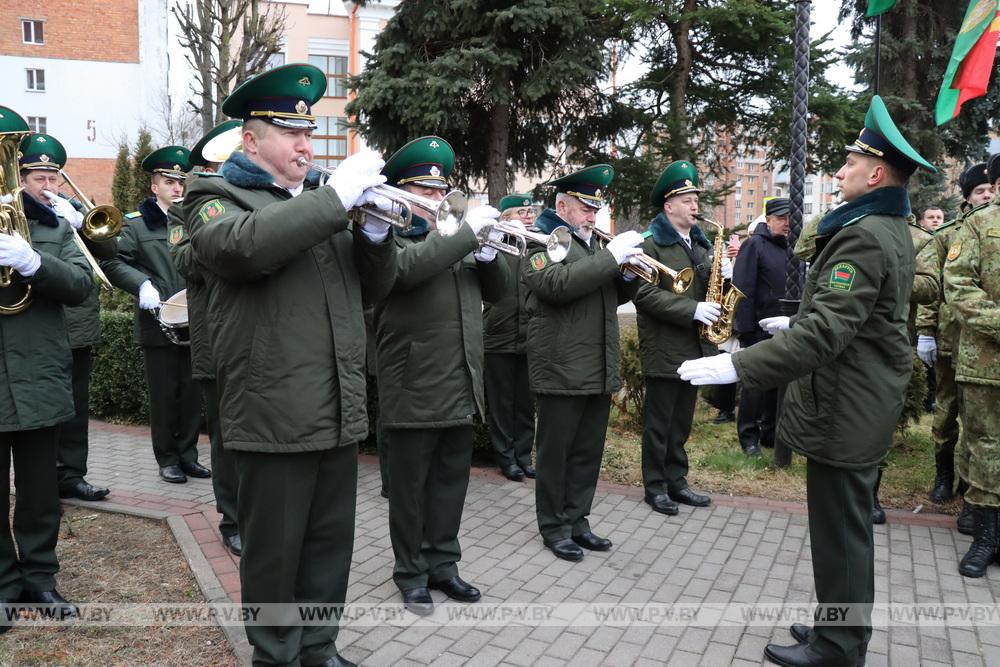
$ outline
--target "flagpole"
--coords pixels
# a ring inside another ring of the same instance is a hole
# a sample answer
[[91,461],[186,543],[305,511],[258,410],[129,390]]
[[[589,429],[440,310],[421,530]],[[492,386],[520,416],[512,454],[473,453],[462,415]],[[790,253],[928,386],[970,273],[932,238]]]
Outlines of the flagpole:
[[880,58],[881,42],[882,20],[882,14],[879,14],[876,18],[876,22],[874,63],[874,94],[878,95],[880,91]]

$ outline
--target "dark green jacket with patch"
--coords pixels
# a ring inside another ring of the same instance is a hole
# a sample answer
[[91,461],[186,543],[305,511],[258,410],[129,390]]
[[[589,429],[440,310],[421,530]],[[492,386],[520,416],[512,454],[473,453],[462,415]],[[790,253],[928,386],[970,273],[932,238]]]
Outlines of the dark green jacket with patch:
[[914,274],[914,250],[905,218],[911,210],[905,188],[879,188],[830,212],[821,222],[816,239],[817,253],[807,275],[805,292],[791,327],[770,339],[733,354],[732,360],[745,387],[761,389],[788,384],[778,434],[798,453],[829,466],[857,469],[875,466],[885,457],[897,422],[912,369],[912,356],[906,325]]
[[[619,373],[619,335],[617,307],[634,297],[639,280],[624,280],[612,253],[598,246],[595,237],[589,245],[573,233],[569,254],[561,263],[550,262],[541,244],[531,244],[522,270],[523,279],[530,292],[526,303],[529,319],[527,339],[529,378],[532,390],[540,394],[567,395],[594,395],[614,393],[621,388]],[[536,219],[535,227],[549,235],[559,226],[569,226],[551,209],[547,209]]]
[[[65,308],[67,327],[71,348],[75,349],[79,348],[90,347],[99,343],[101,338],[100,305],[99,296],[100,288],[95,281],[90,293],[84,303],[78,306]],[[80,235],[80,237],[94,258],[98,260],[112,259],[117,251],[117,237],[104,242],[95,243]],[[83,212],[83,206],[74,198],[71,203],[78,211]]]
[[32,247],[41,257],[40,267],[32,277],[24,278],[14,273],[14,286],[0,290],[0,302],[8,305],[23,293],[24,284],[31,285],[31,303],[22,313],[0,317],[0,342],[3,352],[3,362],[0,367],[0,432],[31,430],[56,425],[73,417],[75,412],[72,393],[72,356],[65,322],[64,307],[82,304],[92,289],[93,281],[86,261],[73,242],[68,224],[56,218],[53,212],[22,192],[22,200],[29,227]]
[[281,453],[323,450],[357,443],[367,437],[364,303],[378,300],[387,294],[395,268],[395,250],[390,238],[379,244],[370,243],[359,230],[349,230],[348,217],[332,187],[309,188],[293,198],[288,191],[275,185],[273,177],[240,153],[233,153],[218,176],[202,175],[190,186],[182,206],[196,260],[202,265],[208,299],[208,324],[219,398],[223,440],[227,449]]
[[934,235],[916,224],[915,219],[911,215],[908,219],[908,226],[915,253],[915,273],[908,317],[908,331],[912,341],[916,342],[918,313],[919,307],[935,303],[942,289],[940,279],[941,269],[933,243]]
[[493,303],[484,303],[483,316],[484,350],[488,353],[526,354],[526,344],[528,320],[526,306],[528,291],[521,278],[523,258],[505,253],[499,253],[499,258],[507,264],[510,278],[507,290],[504,296]]
[[214,371],[207,324],[207,297],[204,278],[201,267],[195,257],[190,243],[191,227],[204,224],[198,215],[185,218],[182,204],[174,204],[168,211],[168,241],[169,251],[179,274],[185,279],[188,308],[188,323],[191,353],[192,377],[197,380],[207,380],[214,379]]
[[693,318],[697,303],[705,299],[711,266],[711,244],[698,226],[691,228],[692,251],[700,260],[696,263],[692,261],[685,248],[686,244],[664,214],[660,213],[650,224],[651,235],[643,244],[643,252],[670,268],[678,271],[690,267],[694,272],[694,280],[688,290],[679,295],[671,292],[669,276],[656,287],[642,281],[634,300],[636,308],[643,376],[677,379],[677,367],[686,360],[718,354],[717,346],[701,340],[699,325]]
[[397,236],[398,258],[391,294],[375,307],[377,373],[382,424],[388,428],[439,428],[472,424],[476,415],[484,416],[482,302],[499,300],[506,293],[509,271],[506,262],[498,258],[488,263],[476,261],[473,254],[480,244],[468,224],[451,236],[445,238],[435,231],[428,233],[427,222],[415,216],[413,229]]
[[139,288],[148,279],[164,301],[185,288],[185,280],[177,271],[171,258],[167,241],[167,216],[159,207],[154,196],[141,203],[137,212],[127,214],[124,227],[118,238],[118,252],[114,258],[100,263],[112,284],[136,297],[134,321],[134,341],[141,346],[162,347],[173,345],[162,331],[155,315],[139,308],[138,301]]

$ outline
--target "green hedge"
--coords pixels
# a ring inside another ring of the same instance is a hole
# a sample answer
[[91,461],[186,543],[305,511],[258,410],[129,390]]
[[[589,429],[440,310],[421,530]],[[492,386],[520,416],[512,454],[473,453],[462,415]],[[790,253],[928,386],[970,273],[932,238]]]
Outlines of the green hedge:
[[94,348],[90,389],[90,412],[92,416],[113,421],[129,423],[148,423],[149,416],[148,397],[141,349],[133,341],[133,313],[103,310],[101,314],[102,336],[101,342]]

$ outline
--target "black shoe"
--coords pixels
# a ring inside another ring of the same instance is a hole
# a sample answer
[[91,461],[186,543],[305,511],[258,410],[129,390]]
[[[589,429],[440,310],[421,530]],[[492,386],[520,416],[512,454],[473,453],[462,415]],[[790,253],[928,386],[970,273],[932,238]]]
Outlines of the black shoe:
[[529,464],[527,465],[522,465],[521,467],[524,472],[525,477],[533,479],[536,478],[536,470],[534,466]]
[[303,667],[357,667],[355,663],[351,662],[339,655],[333,656],[320,663],[307,665],[303,662]]
[[448,579],[436,582],[429,582],[428,587],[431,589],[440,590],[445,593],[447,597],[454,600],[471,603],[481,600],[481,592],[475,587],[467,583],[458,576],[455,576]]
[[706,507],[710,505],[711,501],[710,497],[693,492],[688,486],[677,491],[668,491],[669,497],[676,502],[694,507]]
[[500,468],[502,473],[508,480],[520,482],[524,480],[525,474],[523,470],[516,464],[511,464]]
[[724,411],[720,410],[716,417],[712,419],[712,423],[717,424],[728,423],[736,421],[735,414],[731,411]]
[[936,475],[933,487],[928,496],[932,502],[940,504],[950,501],[954,498],[953,488],[954,484],[954,457],[953,453],[945,452],[941,452],[935,455],[935,459]]
[[79,609],[60,595],[56,590],[46,591],[30,591],[24,590],[20,596],[17,602],[39,605],[45,605],[50,606],[59,611],[60,619],[79,618]]
[[768,644],[764,652],[767,659],[779,665],[787,667],[836,667],[842,665],[846,667],[853,667],[855,663],[850,661],[844,661],[819,653],[808,643],[800,643],[792,646],[782,646],[774,644]]
[[755,443],[749,443],[745,444],[741,442],[741,448],[744,454],[749,457],[758,457],[762,456],[761,448]]
[[651,506],[654,511],[671,516],[676,516],[679,512],[678,505],[666,494],[651,494],[647,492],[644,497],[644,501]]
[[544,545],[555,555],[561,559],[573,562],[582,560],[584,556],[582,549],[571,539],[566,538],[550,543]]
[[797,642],[802,643],[807,642],[811,633],[811,628],[805,624],[795,623],[790,626],[790,633]]
[[973,517],[972,506],[963,500],[963,507],[957,519],[957,529],[959,533],[971,536],[975,535],[974,519]]
[[187,482],[187,477],[184,473],[179,465],[168,465],[160,468],[160,476],[164,481],[172,483],[183,483]]
[[195,461],[196,462],[181,462],[180,465],[181,470],[189,476],[196,478],[211,478],[211,471],[207,468]]
[[967,552],[960,562],[959,571],[962,576],[973,578],[979,578],[986,574],[988,566],[996,560],[998,544],[997,525],[998,512],[997,508],[978,506],[974,506],[972,511],[975,525],[975,539]]
[[227,549],[234,554],[241,557],[242,551],[242,543],[239,534],[223,535],[222,540]]
[[402,595],[405,608],[411,612],[420,616],[426,616],[432,614],[434,610],[433,605],[433,600],[427,587],[422,586],[400,591]]
[[108,488],[94,486],[82,480],[74,485],[60,490],[59,494],[60,498],[75,498],[86,501],[96,501],[101,500],[111,493]]
[[606,551],[610,550],[612,546],[612,542],[608,539],[600,537],[589,531],[572,537],[573,542],[584,548],[595,551]]
[[879,492],[882,475],[882,470],[879,469],[875,485],[873,491],[873,508],[871,518],[873,525],[881,525],[886,523],[886,516],[879,500]]

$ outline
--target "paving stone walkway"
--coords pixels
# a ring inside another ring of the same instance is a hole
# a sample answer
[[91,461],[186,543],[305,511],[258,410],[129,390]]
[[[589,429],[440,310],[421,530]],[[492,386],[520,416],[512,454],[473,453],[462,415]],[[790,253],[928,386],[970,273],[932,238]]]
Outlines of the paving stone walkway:
[[[590,553],[578,564],[557,560],[543,546],[534,526],[533,484],[508,482],[492,470],[473,471],[462,524],[462,577],[484,590],[483,604],[639,604],[809,603],[814,599],[805,506],[750,498],[716,497],[711,509],[682,508],[677,518],[655,514],[642,502],[641,491],[608,485],[599,488],[591,520],[596,533],[608,536],[616,546],[608,553]],[[765,643],[791,643],[786,624],[706,627],[690,624],[649,627],[639,623],[582,627],[572,624],[517,623],[485,625],[390,623],[353,625],[347,621],[337,642],[344,657],[369,666],[418,664],[531,665],[762,665]],[[239,600],[238,562],[220,542],[210,480],[192,480],[180,486],[159,480],[146,429],[91,422],[90,481],[113,489],[105,505],[169,521],[209,601]],[[878,603],[996,603],[1000,597],[1000,567],[992,566],[987,577],[971,581],[957,574],[957,564],[971,540],[953,530],[953,517],[889,511],[889,524],[876,527],[876,595]],[[1000,665],[1000,630],[995,624],[975,627],[916,627],[899,624],[875,629],[869,648],[868,665]],[[379,473],[374,457],[362,456],[359,477],[355,548],[348,598],[349,605],[399,601],[393,581],[386,501],[379,496]],[[241,661],[250,655],[241,630],[228,629]],[[203,442],[201,461],[208,464],[207,442]],[[446,601],[442,593],[433,592],[436,604]]]

